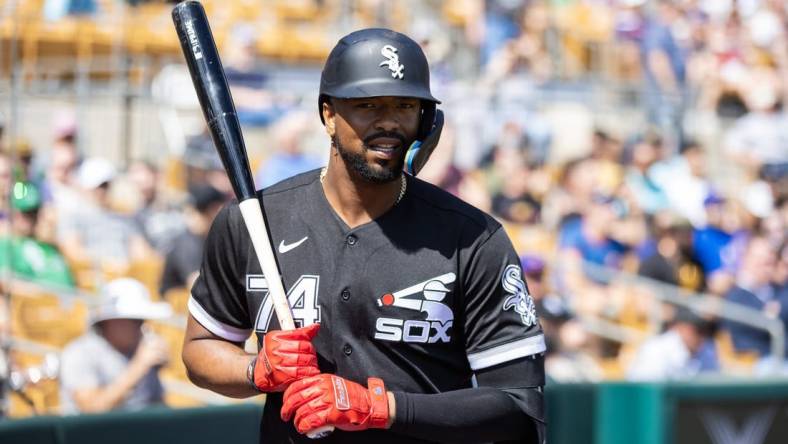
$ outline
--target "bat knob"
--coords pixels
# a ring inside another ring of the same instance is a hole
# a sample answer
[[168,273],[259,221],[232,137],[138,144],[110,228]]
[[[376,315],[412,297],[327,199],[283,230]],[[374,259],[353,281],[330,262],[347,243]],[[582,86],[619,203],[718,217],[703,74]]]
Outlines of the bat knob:
[[320,427],[311,431],[306,434],[311,439],[320,439],[325,437],[329,435],[333,432],[335,428],[331,425]]

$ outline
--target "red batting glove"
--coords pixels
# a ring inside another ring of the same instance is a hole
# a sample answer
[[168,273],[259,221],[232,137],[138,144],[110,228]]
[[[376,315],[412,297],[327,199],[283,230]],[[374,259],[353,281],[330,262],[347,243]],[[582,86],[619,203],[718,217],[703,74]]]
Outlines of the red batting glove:
[[308,326],[288,331],[276,330],[267,332],[263,339],[263,344],[256,359],[250,364],[250,378],[255,386],[262,392],[280,392],[285,390],[292,382],[302,378],[316,375],[320,373],[315,349],[311,341],[316,336],[320,324],[313,324]]
[[321,374],[316,376],[299,380],[290,385],[284,394],[281,419],[288,422],[294,415],[294,424],[299,433],[303,434],[324,426],[331,426],[348,431],[356,431],[371,428],[386,428],[389,420],[388,397],[382,380],[375,378],[368,378],[368,388],[332,374]]

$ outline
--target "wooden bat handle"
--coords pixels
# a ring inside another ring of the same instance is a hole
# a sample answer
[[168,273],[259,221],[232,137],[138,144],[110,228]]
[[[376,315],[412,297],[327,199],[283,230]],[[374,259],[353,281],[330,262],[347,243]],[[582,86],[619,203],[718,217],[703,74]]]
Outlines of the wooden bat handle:
[[269,290],[269,295],[272,299],[275,312],[282,330],[294,330],[295,326],[286,295],[281,279],[271,244],[268,240],[268,233],[258,199],[254,197],[240,202],[239,206],[259,262],[266,280]]

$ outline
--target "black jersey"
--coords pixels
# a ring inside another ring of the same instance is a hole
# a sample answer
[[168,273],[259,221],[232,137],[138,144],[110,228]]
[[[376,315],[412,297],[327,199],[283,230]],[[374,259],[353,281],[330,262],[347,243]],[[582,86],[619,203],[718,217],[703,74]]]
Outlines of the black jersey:
[[[333,373],[366,386],[367,377],[380,377],[391,391],[429,394],[471,387],[473,372],[544,352],[544,340],[516,253],[499,222],[450,194],[409,175],[407,191],[402,200],[374,221],[351,229],[336,215],[326,199],[316,170],[291,178],[264,190],[259,195],[296,324],[301,327],[318,321],[322,326],[314,341],[322,373]],[[191,315],[212,333],[231,341],[242,342],[254,331],[260,344],[266,331],[279,328],[267,287],[237,204],[231,204],[219,213],[209,233],[200,275],[192,290],[189,308]],[[265,442],[313,442],[279,419],[282,394],[268,394],[261,433]],[[320,442],[421,442],[385,431],[337,432]]]

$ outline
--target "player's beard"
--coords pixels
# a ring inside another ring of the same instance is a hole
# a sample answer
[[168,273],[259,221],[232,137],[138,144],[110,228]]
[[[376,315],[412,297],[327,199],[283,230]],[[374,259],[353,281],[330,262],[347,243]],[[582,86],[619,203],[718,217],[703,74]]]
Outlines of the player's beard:
[[[381,184],[391,182],[400,178],[403,170],[405,154],[408,150],[404,148],[408,146],[403,136],[396,135],[402,142],[402,148],[396,161],[392,167],[382,164],[378,164],[379,168],[373,168],[368,164],[365,156],[369,148],[365,142],[361,153],[355,153],[345,148],[334,134],[331,138],[333,144],[344,161],[347,166],[358,174],[365,180],[369,182]],[[369,140],[379,135],[374,135]]]

